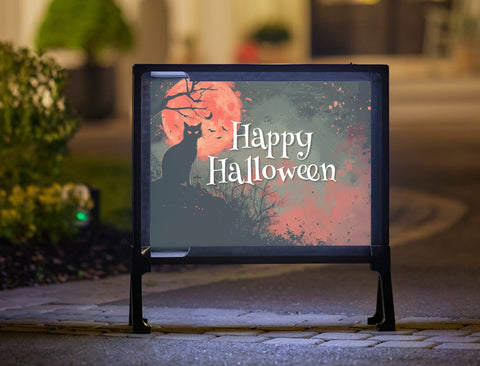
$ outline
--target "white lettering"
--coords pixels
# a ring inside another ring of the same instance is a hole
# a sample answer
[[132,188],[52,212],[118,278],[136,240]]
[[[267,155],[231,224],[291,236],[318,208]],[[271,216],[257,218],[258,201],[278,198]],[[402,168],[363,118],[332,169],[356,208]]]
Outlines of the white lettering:
[[[209,181],[206,185],[215,185],[215,173],[217,172],[221,172],[222,174],[222,178],[220,182],[218,183],[227,183],[226,178],[225,170],[227,158],[223,159],[220,159],[216,157],[212,156],[209,155],[210,168]],[[221,166],[221,168],[215,169],[215,159],[216,159],[220,160]]]
[[229,150],[238,150],[238,138],[240,137],[244,137],[245,139],[245,143],[243,147],[244,148],[249,148],[248,143],[249,128],[250,124],[244,124],[239,127],[243,126],[245,131],[243,134],[239,134],[238,131],[239,130],[238,126],[241,122],[230,121],[233,123],[233,145],[231,149]]
[[294,178],[296,170],[297,170],[298,166],[296,166],[292,168],[287,168],[285,172],[284,167],[279,168],[278,171],[280,177],[282,181],[284,183],[287,177],[291,180]]
[[229,168],[230,172],[228,176],[229,181],[233,183],[233,182],[237,182],[239,184],[244,184],[244,180],[242,179],[240,166],[238,165],[240,164],[234,162],[230,164]]
[[254,128],[253,131],[252,135],[254,136],[251,141],[251,144],[253,148],[257,148],[259,147],[266,151],[267,148],[264,138],[262,130],[259,128]]
[[[305,160],[310,154],[312,143],[313,132],[305,132],[302,130],[294,134],[294,133],[285,131],[280,134],[279,133],[270,131],[265,134],[261,128],[257,127],[250,130],[250,124],[241,124],[241,122],[231,121],[233,125],[233,145],[230,151],[236,151],[242,149],[259,148],[267,152],[266,158],[271,159],[275,159],[273,152],[274,147],[281,145],[282,159],[290,159],[288,149],[296,144],[306,151],[299,151],[296,155],[299,160]],[[243,127],[243,132],[238,131]],[[243,142],[239,140],[243,138]]]
[[[325,167],[325,163],[319,166],[322,168],[323,172],[323,177],[322,181],[332,180],[332,181],[336,182],[335,175],[335,167],[333,164],[329,164],[329,165]],[[327,179],[327,169],[331,168],[331,177]]]
[[299,146],[304,147],[306,147],[306,151],[305,153],[301,152],[301,151],[297,153],[297,158],[300,160],[305,160],[308,156],[310,153],[311,148],[312,144],[312,140],[313,132],[305,133],[306,138],[306,142],[304,144],[302,141],[301,134],[302,130],[301,132],[297,133],[297,139]]
[[[245,159],[245,168],[236,162],[232,162],[228,163],[229,158],[221,159],[213,156],[209,156],[210,162],[210,168],[209,181],[206,185],[212,185],[228,183],[246,184],[254,185],[254,182],[261,182],[264,180],[270,180],[275,179],[278,174],[281,181],[292,180],[297,177],[302,180],[316,182],[321,181],[325,182],[330,181],[336,182],[335,175],[336,170],[334,165],[322,163],[321,165],[312,164],[308,165],[304,164],[289,168],[281,167],[277,168],[272,165],[266,165],[262,167],[260,163],[260,157],[257,156],[253,158],[251,156]],[[217,159],[221,164],[216,163]],[[227,165],[229,173],[227,175]],[[327,176],[330,172],[330,177]]]
[[[274,179],[276,175],[276,168],[271,165],[266,165],[262,170],[262,174],[265,179],[270,180]],[[272,170],[270,175],[268,175],[268,169]]]

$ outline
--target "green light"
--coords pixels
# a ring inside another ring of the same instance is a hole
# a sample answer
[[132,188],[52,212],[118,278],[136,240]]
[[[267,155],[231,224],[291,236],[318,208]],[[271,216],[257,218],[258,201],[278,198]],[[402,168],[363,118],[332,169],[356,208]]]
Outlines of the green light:
[[88,220],[88,214],[83,212],[77,212],[76,217],[79,221],[84,221]]

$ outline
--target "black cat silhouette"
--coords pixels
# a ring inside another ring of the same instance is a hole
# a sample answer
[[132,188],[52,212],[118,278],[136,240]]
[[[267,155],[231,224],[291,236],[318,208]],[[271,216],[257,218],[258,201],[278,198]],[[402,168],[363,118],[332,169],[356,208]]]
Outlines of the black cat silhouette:
[[185,182],[186,186],[191,186],[190,177],[191,167],[197,155],[197,141],[202,135],[201,123],[197,125],[189,125],[184,122],[183,140],[179,143],[169,148],[165,153],[162,159],[162,172],[161,181],[169,186],[178,185]]

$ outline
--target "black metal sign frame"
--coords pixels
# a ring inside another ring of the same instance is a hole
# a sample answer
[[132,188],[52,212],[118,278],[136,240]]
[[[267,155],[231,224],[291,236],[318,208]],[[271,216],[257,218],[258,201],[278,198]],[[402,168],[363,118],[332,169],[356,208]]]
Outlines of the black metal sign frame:
[[[379,274],[376,309],[374,316],[368,318],[368,324],[374,324],[381,330],[395,330],[395,324],[390,265],[389,226],[389,124],[388,66],[382,65],[144,65],[133,66],[133,232],[130,307],[129,323],[137,333],[150,333],[150,327],[142,314],[142,275],[150,271],[151,263],[190,264],[208,263],[212,264],[255,263],[369,263],[371,269]],[[183,253],[160,252],[153,250],[150,241],[149,195],[150,191],[150,101],[144,97],[144,78],[153,74],[160,76],[165,75],[180,77],[186,77],[190,80],[207,80],[211,81],[240,80],[317,80],[335,81],[342,80],[365,80],[371,82],[371,170],[370,174],[371,184],[371,245],[280,246],[242,245],[193,246]]]

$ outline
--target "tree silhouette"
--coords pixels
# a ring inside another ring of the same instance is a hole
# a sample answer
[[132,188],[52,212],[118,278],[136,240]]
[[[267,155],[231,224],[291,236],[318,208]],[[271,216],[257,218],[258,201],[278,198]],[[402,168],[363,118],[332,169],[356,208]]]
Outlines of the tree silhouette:
[[154,141],[162,140],[165,136],[162,120],[162,112],[166,110],[174,111],[186,119],[194,119],[198,118],[208,120],[212,119],[213,115],[209,108],[201,105],[204,101],[203,98],[206,92],[216,90],[213,86],[205,87],[200,86],[200,81],[189,81],[185,79],[185,86],[183,90],[173,94],[168,94],[172,88],[167,88],[164,97],[156,98],[153,107],[157,112],[151,117],[151,135]]
[[232,224],[231,233],[238,239],[263,240],[272,235],[268,229],[277,215],[275,208],[283,202],[275,198],[275,193],[271,191],[271,183],[266,181],[260,185],[255,185],[241,184],[231,185],[221,184],[217,186],[217,194],[225,200],[227,204],[231,209],[234,217]]

